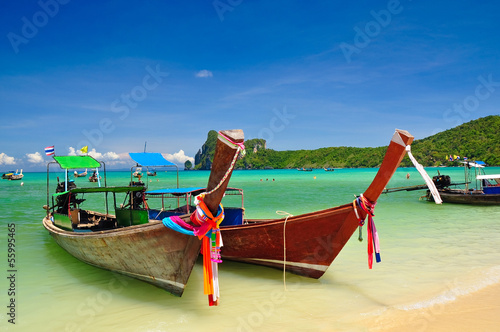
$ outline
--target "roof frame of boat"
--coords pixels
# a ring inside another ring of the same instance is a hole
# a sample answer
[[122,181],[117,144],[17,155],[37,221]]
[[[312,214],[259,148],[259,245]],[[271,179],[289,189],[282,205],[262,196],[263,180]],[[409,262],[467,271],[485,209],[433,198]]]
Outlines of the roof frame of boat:
[[145,166],[148,171],[150,167],[153,168],[162,167],[166,168],[171,167],[175,167],[177,174],[177,188],[179,188],[179,170],[177,165],[165,159],[161,153],[149,152],[141,152],[139,153],[129,153],[129,157],[136,162],[136,165],[131,167],[131,182],[133,181],[132,177],[135,169],[136,170]]
[[[56,164],[65,171],[65,181],[64,179],[65,187],[64,192],[68,192],[68,183],[73,180],[69,180],[68,175],[68,170],[72,169],[89,168],[94,168],[98,173],[98,168],[103,167],[104,183],[104,189],[107,187],[106,170],[105,161],[98,161],[94,158],[88,155],[82,155],[80,156],[53,156],[54,161],[48,162],[47,167],[47,206],[49,206],[50,188],[49,173],[50,175],[50,165]],[[98,187],[94,189],[103,188],[101,185],[101,181],[98,181]],[[83,187],[78,189],[84,189]]]
[[467,166],[472,167],[482,168],[486,166],[486,163],[482,161],[460,161]]
[[485,180],[492,179],[500,179],[500,174],[481,174],[476,176],[476,179],[480,180],[485,179]]
[[[183,196],[188,194],[193,195],[197,195],[207,190],[205,187],[187,187],[185,188],[172,188],[152,190],[146,191],[146,195],[162,195]],[[237,188],[227,187],[225,193],[227,195],[238,195],[242,193],[242,189]]]
[[69,192],[74,193],[124,193],[140,191],[144,190],[144,186],[114,186],[112,187],[82,187],[74,188],[64,192],[54,194],[54,196],[64,194]]
[[[180,199],[181,197],[185,197],[186,204],[188,207],[193,204],[191,204],[191,198],[200,194],[207,191],[205,187],[187,187],[183,188],[171,188],[151,190],[144,193],[151,198],[161,198],[162,211],[165,209],[165,198],[175,198]],[[224,194],[228,196],[237,195],[241,196],[241,207],[244,208],[244,199],[243,190],[239,188],[227,187]],[[180,207],[180,202],[178,199],[177,207]]]

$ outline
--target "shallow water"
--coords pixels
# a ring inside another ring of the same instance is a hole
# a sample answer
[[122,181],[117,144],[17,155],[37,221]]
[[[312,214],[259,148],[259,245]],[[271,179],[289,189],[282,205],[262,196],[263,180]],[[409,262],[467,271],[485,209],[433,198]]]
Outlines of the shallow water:
[[[21,186],[19,181],[0,180],[2,268],[5,276],[0,284],[0,292],[4,310],[0,318],[1,329],[7,331],[196,331],[210,329],[225,331],[287,331],[294,330],[327,331],[365,331],[359,322],[367,317],[375,317],[389,310],[412,310],[450,302],[500,281],[500,207],[477,207],[447,204],[439,205],[418,199],[426,191],[398,192],[380,196],[375,212],[375,220],[380,237],[382,262],[368,270],[365,240],[359,244],[356,232],[322,278],[314,280],[268,268],[232,262],[223,262],[220,266],[221,301],[219,307],[209,307],[203,291],[201,263],[196,264],[183,296],[178,298],[148,284],[87,265],[70,256],[55,243],[40,223],[45,213],[42,207],[46,202],[46,173],[26,173]],[[278,210],[298,214],[351,202],[356,195],[364,191],[375,175],[377,169],[341,169],[334,172],[319,170],[304,172],[293,170],[235,171],[229,185],[244,189],[247,218],[276,218]],[[9,288],[7,254],[8,224],[15,224],[16,274],[15,291],[16,325],[8,323]],[[388,186],[395,187],[424,183],[414,168],[400,168]],[[202,171],[180,172],[181,187],[206,185],[209,173]],[[148,184],[151,189],[175,186],[175,172],[162,172]],[[127,172],[108,172],[108,185],[123,185],[131,179]],[[459,168],[439,168],[440,174],[449,174],[455,182],[463,180],[463,170]],[[90,185],[84,177],[75,180],[80,187]],[[428,168],[429,176],[436,175],[437,168]],[[488,173],[500,173],[500,168],[490,168]],[[55,185],[55,174],[51,174],[51,185]]]

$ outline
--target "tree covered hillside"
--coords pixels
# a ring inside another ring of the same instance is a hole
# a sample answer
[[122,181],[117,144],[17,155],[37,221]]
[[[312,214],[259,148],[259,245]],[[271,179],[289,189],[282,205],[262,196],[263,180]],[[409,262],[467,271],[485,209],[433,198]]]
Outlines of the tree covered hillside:
[[[416,159],[424,166],[454,165],[458,164],[458,160],[448,161],[450,155],[455,156],[466,157],[470,160],[483,160],[489,165],[500,165],[500,116],[496,115],[471,121],[451,129],[420,140],[415,140],[412,145],[412,152]],[[245,169],[284,168],[303,168],[376,167],[380,165],[388,146],[372,148],[340,147],[331,147],[312,150],[278,151],[266,148],[265,139],[252,139],[245,142],[247,152],[244,158],[238,160],[236,167]],[[217,135],[215,131],[210,131],[206,142],[196,156],[195,169],[207,169],[213,157]],[[413,166],[408,157],[404,157],[401,166]]]
[[456,155],[462,158],[466,157],[470,160],[481,160],[485,162],[489,165],[500,165],[500,116],[490,116],[468,122],[449,130],[444,131],[429,137],[415,141],[412,145],[412,152],[420,163],[427,166],[444,164],[449,165],[453,163],[446,162],[448,155]]

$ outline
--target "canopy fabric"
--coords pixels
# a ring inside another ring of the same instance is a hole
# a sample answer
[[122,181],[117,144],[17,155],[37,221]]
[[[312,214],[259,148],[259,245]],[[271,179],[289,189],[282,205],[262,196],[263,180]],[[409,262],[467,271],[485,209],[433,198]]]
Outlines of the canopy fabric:
[[145,152],[143,153],[129,153],[129,155],[138,165],[139,166],[147,167],[158,166],[176,166],[175,164],[165,159],[161,154],[162,153],[155,153]]
[[92,168],[97,168],[102,165],[96,160],[93,157],[85,155],[86,156],[53,156],[54,160],[59,164],[61,168],[66,169],[71,169]]

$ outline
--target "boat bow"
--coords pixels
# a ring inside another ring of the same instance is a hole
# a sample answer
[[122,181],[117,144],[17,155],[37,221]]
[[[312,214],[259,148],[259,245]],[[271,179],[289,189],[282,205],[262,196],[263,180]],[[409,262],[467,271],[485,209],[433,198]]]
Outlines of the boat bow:
[[[245,224],[221,227],[221,231],[224,241],[221,256],[225,259],[272,267],[313,278],[320,278],[337,256],[358,227],[360,219],[364,220],[367,215],[366,211],[352,203],[322,210],[275,220],[247,220]],[[382,163],[373,181],[362,195],[370,205],[374,204],[398,167],[406,152],[406,146],[413,142],[413,137],[406,130],[396,130],[389,145]]]

